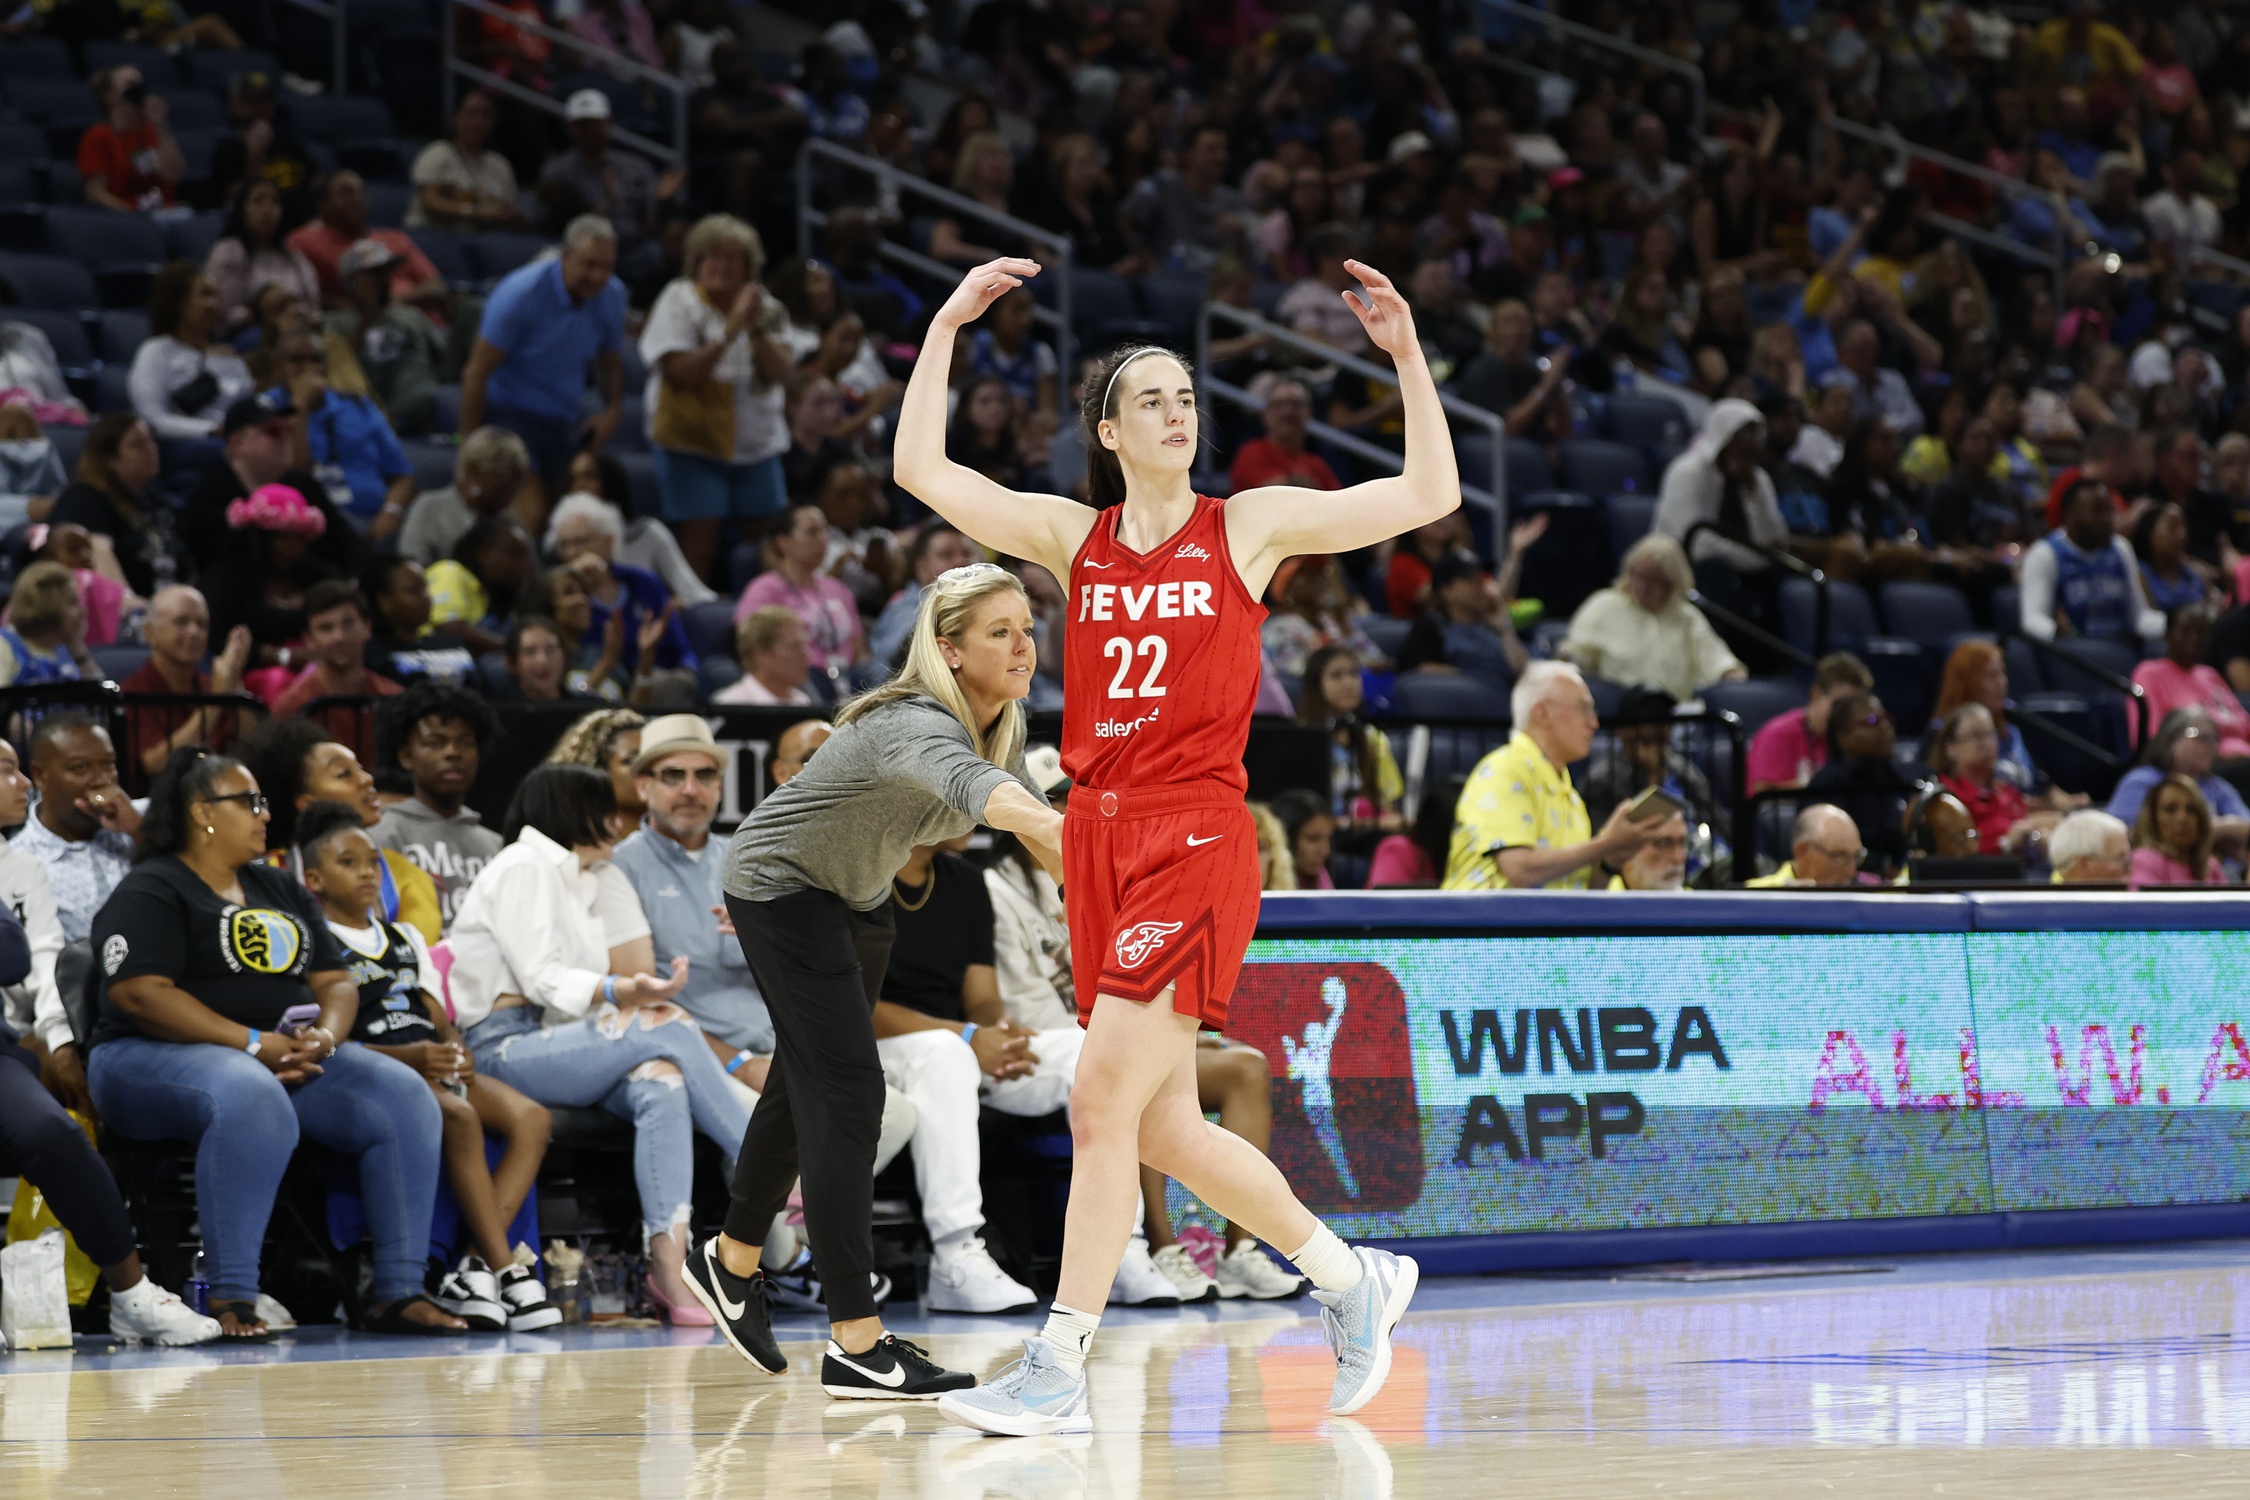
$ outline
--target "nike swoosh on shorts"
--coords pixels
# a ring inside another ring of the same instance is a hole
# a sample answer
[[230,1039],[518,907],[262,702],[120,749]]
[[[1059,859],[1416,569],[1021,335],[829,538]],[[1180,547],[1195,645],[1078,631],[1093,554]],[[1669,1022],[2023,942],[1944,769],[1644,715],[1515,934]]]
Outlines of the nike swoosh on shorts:
[[1199,839],[1194,836],[1187,836],[1186,841],[1189,847],[1198,847],[1222,839],[1225,835],[1217,835]]

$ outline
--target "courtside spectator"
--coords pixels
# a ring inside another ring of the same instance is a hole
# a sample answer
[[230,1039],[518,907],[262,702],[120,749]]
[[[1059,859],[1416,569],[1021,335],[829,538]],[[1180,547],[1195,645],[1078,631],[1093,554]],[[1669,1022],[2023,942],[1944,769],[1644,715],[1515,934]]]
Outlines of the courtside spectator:
[[2133,646],[2162,639],[2165,617],[2149,605],[2131,544],[2115,534],[2116,508],[2106,485],[2082,480],[2065,494],[2062,526],[2025,551],[2020,572],[2021,604],[2020,630],[2027,636],[2044,641],[2079,635]]
[[319,280],[310,262],[284,242],[282,196],[277,185],[261,177],[248,183],[232,200],[221,236],[203,261],[203,274],[217,292],[223,312],[223,326],[229,333],[241,333],[256,321],[256,307],[267,288],[279,285],[309,310],[320,304]]
[[175,190],[185,174],[185,159],[169,126],[167,101],[151,92],[138,67],[125,65],[102,70],[91,81],[103,118],[85,131],[76,150],[76,163],[87,202],[126,212],[154,212],[174,205]]
[[248,628],[236,625],[206,674],[202,666],[210,647],[210,620],[207,602],[199,591],[183,584],[161,589],[151,601],[143,629],[150,652],[148,661],[118,685],[129,699],[126,709],[128,746],[143,773],[152,776],[161,770],[175,750],[194,744],[223,751],[251,722],[245,711],[216,706],[162,706],[131,703],[131,695],[231,695],[240,693],[253,646]]
[[2223,884],[2226,878],[2213,854],[2214,826],[2212,811],[2192,780],[2178,772],[2165,775],[2145,796],[2132,828],[2131,883],[2134,887]]
[[2130,879],[2132,854],[2130,832],[2124,823],[2099,810],[2083,809],[2067,816],[2050,839],[2051,878],[2055,884],[2122,883]]
[[102,679],[102,671],[86,645],[88,614],[71,569],[57,562],[44,561],[31,564],[16,578],[0,631],[0,687]]
[[803,622],[794,611],[779,605],[769,605],[751,612],[735,630],[736,654],[743,668],[743,677],[711,696],[715,704],[809,706],[815,701],[807,688],[810,659]]
[[1840,887],[1863,883],[1861,873],[1869,851],[1863,845],[1857,824],[1844,810],[1827,803],[1815,803],[1800,810],[1792,826],[1791,858],[1770,875],[1745,882],[1750,888],[1813,887]]
[[[612,439],[622,415],[625,285],[614,275],[619,251],[616,228],[598,215],[582,214],[565,227],[560,255],[537,259],[504,277],[487,297],[479,331],[463,376],[458,426],[469,432],[490,422],[523,438],[539,488],[535,508],[542,516],[549,498],[562,493],[570,461],[584,437],[600,448]],[[592,373],[603,404],[595,416],[581,417],[581,401]]]
[[167,585],[192,577],[195,568],[181,540],[176,510],[152,488],[161,469],[159,447],[148,425],[135,412],[102,413],[89,428],[74,482],[60,492],[46,518],[50,526],[81,525],[92,535],[108,538],[127,586],[144,598],[152,598]]
[[547,764],[577,764],[599,770],[609,777],[619,810],[630,819],[628,826],[638,823],[648,810],[638,795],[636,766],[645,718],[630,708],[605,708],[593,710],[567,728],[548,754]]
[[1575,667],[1543,660],[1527,666],[1511,691],[1512,734],[1506,745],[1481,759],[1461,791],[1443,884],[1447,890],[1585,889],[1602,863],[1627,858],[1648,840],[1650,827],[1627,819],[1622,803],[1595,836],[1585,803],[1571,782],[1568,767],[1588,755],[1599,720],[1592,696]]
[[[267,720],[244,740],[240,755],[269,801],[267,861],[302,876],[303,862],[295,843],[297,815],[316,802],[342,803],[356,810],[362,829],[372,830],[385,812],[373,778],[351,747],[332,737],[324,726],[312,720],[283,718]],[[413,926],[427,944],[435,945],[444,936],[436,883],[404,855],[388,848],[383,850],[378,899],[372,909],[385,920]]]
[[1265,803],[1252,801],[1247,803],[1257,838],[1262,890],[1296,890],[1293,860],[1288,837],[1279,820]]
[[479,520],[508,513],[531,475],[529,455],[520,438],[503,428],[488,426],[473,430],[462,442],[454,463],[454,485],[418,495],[399,535],[398,551],[428,569],[449,557],[457,544]]
[[[2020,727],[2007,718],[2009,686],[2003,650],[1989,640],[1968,640],[1956,647],[1947,659],[1932,719],[1941,722],[1966,702],[1981,703],[1992,716],[1999,738],[1998,774],[2030,793],[2046,780],[2033,761]],[[2085,799],[2051,790],[2048,803],[2062,809],[2083,804]],[[1872,678],[1864,686],[1872,689]]]
[[1946,790],[1963,804],[1974,821],[1981,850],[1992,854],[2029,852],[2057,825],[2062,815],[2052,809],[2030,810],[2023,790],[1998,774],[1999,736],[1989,710],[1973,700],[1954,710],[1932,733],[1927,761]]
[[809,718],[791,726],[776,740],[770,766],[775,787],[785,784],[798,773],[812,756],[835,732],[829,721]]
[[1807,793],[1818,793],[1848,815],[1860,831],[1880,875],[1894,874],[1903,863],[1906,852],[1901,818],[1916,785],[1904,776],[1893,759],[1897,731],[1893,716],[1871,692],[1839,698],[1832,708],[1827,732],[1828,762],[1806,782]]
[[[423,1295],[425,1258],[438,1179],[440,1141],[439,1106],[410,1068],[362,1048],[340,1048],[359,1008],[348,962],[312,896],[291,875],[266,867],[266,798],[240,763],[195,748],[180,751],[152,788],[143,835],[147,857],[106,902],[91,935],[108,980],[87,1068],[93,1100],[109,1127],[141,1137],[194,1142],[198,1150],[197,1209],[210,1276],[210,1310],[230,1338],[262,1339],[269,1330],[257,1315],[262,1245],[275,1196],[301,1134],[353,1161],[374,1246],[369,1329],[389,1333],[458,1333],[466,1327]],[[319,1022],[282,1031],[283,1012],[306,1002],[319,1006]]]
[[2163,719],[2144,751],[2144,763],[2126,772],[2117,785],[2105,810],[2130,826],[2136,823],[2145,796],[2168,774],[2181,774],[2193,782],[2216,820],[2218,846],[2230,856],[2240,851],[2250,832],[2250,806],[2230,783],[2216,774],[2220,740],[2216,724],[2204,709],[2191,707],[2174,710]]
[[1625,554],[1616,583],[1591,595],[1574,614],[1559,652],[1590,675],[1626,685],[1659,689],[1677,700],[1689,701],[1714,682],[1743,679],[1748,672],[1689,598],[1695,586],[1694,573],[1679,543],[1667,535],[1651,534],[1638,540]]
[[503,840],[483,825],[480,814],[465,804],[486,751],[499,737],[498,720],[480,694],[424,679],[377,706],[372,767],[379,773],[402,771],[412,795],[388,804],[371,832],[377,847],[399,852],[430,876],[438,891],[442,921],[450,922],[471,882],[500,851]]
[[[355,245],[372,238],[388,248],[399,258],[390,271],[393,299],[441,316],[453,298],[440,272],[408,235],[397,229],[371,227],[365,181],[357,172],[347,169],[331,173],[320,193],[316,218],[291,232],[286,243],[312,265],[319,280],[322,303],[339,308],[349,300],[340,267],[345,254]],[[464,422],[464,431],[476,425]]]
[[1841,697],[1869,692],[1873,687],[1872,673],[1850,652],[1834,652],[1817,662],[1806,706],[1779,714],[1760,728],[1749,745],[1746,774],[1750,792],[1801,787],[1827,760],[1827,719],[1834,703]]
[[1368,881],[1369,888],[1436,888],[1446,868],[1453,833],[1454,813],[1464,781],[1457,776],[1445,784],[1431,784],[1425,791],[1408,831],[1387,835],[1375,846]]
[[670,1323],[709,1327],[710,1321],[681,1280],[693,1188],[693,1134],[700,1131],[732,1165],[749,1116],[693,1021],[671,1001],[686,984],[688,964],[677,961],[667,975],[610,973],[610,949],[625,937],[605,914],[595,867],[608,864],[618,839],[618,807],[609,779],[590,768],[549,764],[537,768],[517,787],[507,817],[508,844],[473,881],[448,932],[454,959],[448,980],[456,1017],[480,1071],[547,1105],[594,1099],[645,1138],[634,1153],[634,1172],[649,1263],[649,1293]]
[[924,589],[942,573],[980,560],[980,554],[974,543],[953,527],[934,518],[921,525],[907,549],[908,581],[882,610],[868,631],[869,654],[875,663],[886,671],[896,663],[918,611]]
[[1307,448],[1308,426],[1313,408],[1310,395],[1302,381],[1285,377],[1273,381],[1266,389],[1262,417],[1264,435],[1240,446],[1228,477],[1235,492],[1268,485],[1288,485],[1321,490],[1339,489],[1341,483],[1327,461]]
[[1287,843],[1295,884],[1297,890],[1331,890],[1336,886],[1327,866],[1333,847],[1336,821],[1318,794],[1301,787],[1284,788],[1267,803],[1280,825]]
[[738,624],[763,607],[780,606],[793,610],[804,624],[812,670],[839,682],[846,671],[870,658],[856,602],[843,583],[823,572],[829,540],[826,517],[817,505],[800,503],[790,509],[788,522],[770,544],[779,564],[751,580],[737,602],[734,615]]
[[1330,811],[1339,822],[1394,828],[1400,824],[1396,811],[1405,786],[1388,734],[1364,717],[1364,684],[1359,660],[1348,646],[1324,646],[1307,656],[1297,714],[1299,723],[1327,734],[1331,745]]
[[30,775],[38,796],[31,816],[10,843],[44,864],[66,942],[85,940],[96,913],[132,866],[142,818],[118,783],[117,760],[108,732],[81,714],[67,711],[46,714],[32,732],[27,750]]
[[1688,869],[1689,834],[1685,816],[1675,813],[1661,820],[1654,820],[1650,836],[1643,846],[1624,861],[1608,887],[1612,890],[1647,891],[1676,891],[1685,888]]
[[232,347],[222,341],[223,308],[213,283],[192,263],[176,260],[160,270],[151,288],[148,305],[150,336],[134,353],[127,385],[134,409],[166,447],[166,465],[200,470],[218,457],[217,442],[232,404],[252,391],[254,383],[248,367]]
[[1613,809],[1652,788],[1665,792],[1695,824],[1709,826],[1717,821],[1717,805],[1708,778],[1689,755],[1674,747],[1672,730],[1677,703],[1660,689],[1634,688],[1623,694],[1614,717],[1614,734],[1593,748],[1580,787],[1591,819],[1606,820]]

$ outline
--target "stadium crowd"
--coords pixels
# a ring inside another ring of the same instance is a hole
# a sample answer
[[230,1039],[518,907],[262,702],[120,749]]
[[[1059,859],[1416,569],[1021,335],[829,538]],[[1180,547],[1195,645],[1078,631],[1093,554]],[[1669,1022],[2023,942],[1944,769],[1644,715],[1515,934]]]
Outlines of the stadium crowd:
[[[1502,461],[1508,493],[1358,555],[1291,559],[1271,585],[1260,712],[1315,746],[1328,775],[1259,790],[1268,888],[1671,889],[2006,881],[2192,887],[2240,880],[2250,839],[2250,351],[2249,30],[2211,0],[2136,8],[2078,0],[2036,25],[1947,0],[1746,0],[1718,27],[1684,4],[1596,5],[1587,20],[1674,67],[1449,4],[859,4],[842,20],[703,0],[509,5],[573,41],[433,8],[465,56],[554,107],[468,88],[451,109],[320,92],[256,47],[271,18],[246,0],[200,12],[73,0],[0,23],[1,173],[0,486],[9,593],[0,656],[16,747],[0,746],[1,877],[29,946],[5,1013],[43,1093],[0,1064],[1,1168],[50,1175],[76,1160],[63,1105],[144,1136],[196,1140],[213,1319],[161,1302],[129,1256],[104,1261],[122,1313],[163,1337],[264,1337],[286,1314],[261,1293],[257,1250],[298,1133],[391,1168],[369,1200],[375,1327],[545,1326],[556,1314],[510,1227],[533,1191],[555,1108],[600,1108],[630,1125],[651,1301],[678,1322],[708,1321],[680,1284],[696,1134],[732,1157],[773,1036],[719,905],[715,826],[733,765],[705,717],[738,706],[805,709],[764,767],[777,784],[819,750],[826,709],[896,666],[926,586],[981,553],[888,479],[899,384],[948,271],[1027,251],[1048,270],[985,317],[954,370],[948,453],[1011,487],[1082,492],[1081,360],[1127,339],[1184,343],[1207,305],[1204,491],[1346,483],[1399,445],[1398,395],[1339,294],[1360,257],[1406,288],[1476,486]],[[938,1307],[997,1312],[1034,1296],[984,1245],[977,1111],[1040,1117],[1064,1105],[1076,1054],[1062,905],[1051,881],[1005,839],[920,851],[894,885],[899,947],[882,1005],[886,1158],[911,1151]],[[1298,1283],[1238,1232],[1198,1259],[1151,1182],[1122,1300],[1290,1295]],[[491,828],[470,804],[481,766],[539,704],[579,714]],[[1201,1082],[1230,1129],[1265,1145],[1267,1060],[1213,1037]],[[239,976],[195,914],[256,899],[294,963]],[[1034,711],[1060,707],[1064,582],[1004,558],[1022,576],[1041,631]],[[663,113],[635,65],[688,89],[677,164],[635,152]],[[243,1025],[275,984],[319,1013],[289,1035]],[[462,1209],[461,1241],[424,1275],[440,1175]],[[106,997],[80,1030],[65,952],[100,962]],[[807,1298],[817,1270],[782,1225],[767,1266]],[[89,1191],[81,1239],[118,1248],[117,1207]],[[108,679],[123,707],[82,713],[72,685]]]

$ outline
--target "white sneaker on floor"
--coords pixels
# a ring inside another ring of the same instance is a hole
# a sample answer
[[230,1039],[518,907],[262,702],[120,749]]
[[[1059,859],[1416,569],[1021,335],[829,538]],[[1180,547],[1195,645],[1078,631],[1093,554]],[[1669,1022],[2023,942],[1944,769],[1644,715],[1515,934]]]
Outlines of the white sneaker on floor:
[[558,1325],[563,1321],[563,1311],[549,1300],[544,1286],[526,1267],[512,1264],[500,1272],[496,1279],[498,1298],[507,1311],[507,1327],[510,1332],[533,1332]]
[[1136,1235],[1129,1243],[1114,1278],[1108,1299],[1110,1305],[1156,1307],[1177,1307],[1183,1298],[1169,1277],[1154,1264],[1145,1239]]
[[182,1347],[206,1343],[219,1337],[223,1329],[216,1319],[194,1312],[179,1297],[145,1278],[127,1291],[111,1293],[110,1334],[127,1342]]
[[261,1291],[255,1300],[255,1313],[257,1320],[271,1332],[277,1333],[296,1329],[298,1324],[292,1313],[276,1299]]
[[1186,1246],[1175,1242],[1156,1251],[1151,1258],[1154,1265],[1172,1284],[1181,1303],[1199,1303],[1218,1299],[1221,1294],[1217,1281],[1205,1273]]
[[1037,1298],[1032,1291],[1006,1274],[995,1262],[980,1237],[970,1236],[963,1243],[938,1250],[931,1261],[925,1303],[930,1311],[988,1314],[1028,1311],[1036,1306]]
[[458,1267],[441,1277],[430,1298],[444,1311],[467,1322],[472,1330],[493,1332],[505,1331],[509,1325],[510,1309],[503,1300],[497,1278],[479,1257],[472,1255],[463,1258]]
[[1219,1297],[1230,1299],[1279,1300],[1299,1296],[1308,1285],[1304,1277],[1284,1268],[1265,1252],[1255,1240],[1243,1240],[1218,1259],[1216,1280]]

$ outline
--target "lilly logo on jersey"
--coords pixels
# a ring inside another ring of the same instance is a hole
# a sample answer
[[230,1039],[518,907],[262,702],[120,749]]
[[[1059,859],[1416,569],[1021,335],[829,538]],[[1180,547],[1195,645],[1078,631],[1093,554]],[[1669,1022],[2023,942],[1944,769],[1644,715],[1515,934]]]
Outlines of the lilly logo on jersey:
[[1193,542],[1181,546],[1173,555],[1175,559],[1197,559],[1210,560],[1211,554]]
[[1137,968],[1163,946],[1165,938],[1180,931],[1183,925],[1177,922],[1167,923],[1150,921],[1140,923],[1120,933],[1116,941],[1116,953],[1119,966],[1125,969]]

